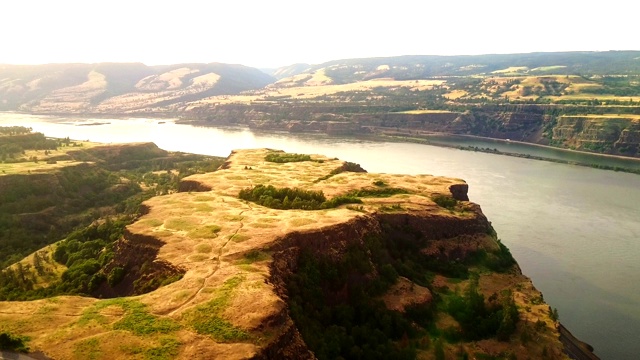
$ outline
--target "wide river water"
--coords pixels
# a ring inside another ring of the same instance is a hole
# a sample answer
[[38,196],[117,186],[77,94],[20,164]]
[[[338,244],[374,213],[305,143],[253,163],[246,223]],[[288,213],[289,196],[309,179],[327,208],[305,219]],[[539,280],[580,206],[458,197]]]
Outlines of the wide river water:
[[[322,135],[295,135],[287,133],[256,133],[247,129],[195,127],[156,119],[133,119],[125,120],[66,118],[0,113],[0,126],[17,125],[30,127],[49,136],[108,143],[151,142],[166,150],[225,156],[233,149],[266,147],[291,152],[320,154],[358,163],[369,172],[440,175],[465,179],[470,187],[469,196],[472,201],[480,204],[502,240],[509,248],[525,274],[529,276],[551,306],[558,309],[562,323],[577,337],[595,346],[595,353],[604,359],[637,359],[640,353],[640,175],[541,161],[411,143],[383,142]],[[557,151],[531,147],[531,154],[553,157]],[[474,140],[473,146],[493,148],[498,146],[491,141]],[[101,125],[83,126],[91,123],[104,123]],[[518,145],[518,152],[528,148]]]

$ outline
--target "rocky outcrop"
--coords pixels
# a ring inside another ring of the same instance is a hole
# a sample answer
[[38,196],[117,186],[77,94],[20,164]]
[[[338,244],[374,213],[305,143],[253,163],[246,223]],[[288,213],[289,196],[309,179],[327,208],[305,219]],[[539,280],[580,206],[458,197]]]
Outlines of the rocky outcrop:
[[[25,318],[24,307],[32,309],[26,317],[32,326],[23,332],[33,338],[32,346],[56,358],[69,358],[83,347],[88,336],[97,339],[113,359],[130,358],[132,347],[148,354],[172,343],[172,356],[177,358],[258,359],[314,359],[307,329],[295,319],[291,283],[308,269],[306,261],[320,261],[327,271],[313,273],[323,300],[334,304],[358,298],[363,285],[378,286],[377,302],[388,301],[379,310],[411,313],[412,305],[427,306],[449,286],[467,286],[465,278],[472,266],[503,271],[500,275],[484,269],[480,277],[480,288],[486,298],[495,293],[512,291],[516,300],[536,297],[517,284],[529,280],[522,276],[510,255],[497,241],[490,224],[477,205],[467,201],[467,185],[463,180],[421,175],[369,174],[356,164],[312,154],[310,160],[292,163],[274,163],[265,160],[274,149],[234,150],[220,171],[190,176],[182,181],[185,191],[152,198],[144,203],[148,211],[126,229],[124,237],[116,243],[107,276],[121,271],[122,278],[100,286],[94,295],[105,297],[141,294],[137,296],[108,300],[64,298],[47,312],[38,310],[47,303],[19,303],[3,304],[0,327]],[[295,188],[301,193],[323,191],[329,200],[361,189],[360,203],[315,210],[269,208],[239,198],[239,191],[267,183],[277,188]],[[490,339],[479,342],[462,342],[445,351],[481,352],[493,356],[513,348],[530,357],[540,356],[538,345],[520,345],[516,334],[512,343]],[[557,333],[552,329],[538,335],[550,354],[560,354]],[[549,321],[542,311],[521,319],[526,327],[537,320]],[[435,286],[429,273],[442,274]],[[43,320],[42,315],[56,319],[55,325]],[[407,280],[397,280],[400,270]],[[387,320],[395,318],[397,314],[385,314]],[[425,308],[416,317],[434,310]],[[54,330],[60,327],[67,329],[63,334]],[[435,203],[444,196],[447,202]]]
[[403,277],[399,277],[397,283],[392,286],[383,297],[382,299],[388,309],[401,312],[405,312],[407,307],[411,306],[428,304],[433,301],[433,296],[428,288],[418,285]]
[[456,184],[449,186],[449,190],[453,198],[457,200],[464,201],[469,201],[468,194],[468,184],[464,183],[466,184]]
[[[96,289],[91,294],[98,298],[108,298],[138,295],[152,291],[169,282],[177,280],[184,274],[185,270],[157,257],[159,250],[165,243],[154,237],[140,235],[125,231],[124,236],[114,244],[113,249],[114,254],[112,259],[104,268],[105,277],[118,276],[118,281],[105,281]],[[115,271],[121,271],[121,275],[114,275]]]
[[640,152],[640,121],[634,118],[628,118],[617,116],[560,116],[557,121],[557,125],[553,128],[552,141],[556,144],[575,149],[631,156],[637,156]]
[[469,129],[460,127],[459,123],[454,123],[462,114],[454,112],[426,112],[424,113],[400,113],[370,114],[357,114],[352,116],[352,120],[366,126],[390,128],[397,128],[426,131],[441,132],[453,132],[454,127],[460,131],[464,131]]

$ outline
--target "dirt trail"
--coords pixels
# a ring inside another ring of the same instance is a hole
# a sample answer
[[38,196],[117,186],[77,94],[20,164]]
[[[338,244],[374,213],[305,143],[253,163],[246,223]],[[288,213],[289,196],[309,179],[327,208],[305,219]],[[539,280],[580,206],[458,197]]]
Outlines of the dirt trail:
[[[218,252],[218,256],[214,259],[215,263],[211,271],[205,276],[199,289],[182,303],[176,307],[172,310],[169,309],[158,314],[172,316],[181,310],[189,305],[203,290],[206,286],[207,282],[211,277],[215,275],[220,268],[221,264],[221,259],[223,252],[225,248],[233,238],[244,226],[243,219],[242,215],[248,210],[242,210],[238,215],[240,218],[239,222],[239,226],[227,240],[219,247]],[[250,205],[248,211],[252,209]]]

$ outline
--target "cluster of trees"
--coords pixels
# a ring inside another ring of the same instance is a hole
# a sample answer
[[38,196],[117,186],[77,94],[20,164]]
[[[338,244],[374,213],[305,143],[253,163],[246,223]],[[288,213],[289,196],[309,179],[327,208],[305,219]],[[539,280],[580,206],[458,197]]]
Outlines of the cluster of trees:
[[271,185],[264,185],[260,184],[252,188],[242,189],[239,194],[239,198],[244,200],[251,201],[263,206],[282,210],[292,209],[313,210],[333,208],[343,204],[362,203],[361,199],[351,196],[338,196],[328,200],[322,191],[305,190],[297,188],[277,188]]
[[500,296],[493,294],[486,302],[483,294],[478,291],[478,280],[477,276],[472,276],[468,286],[463,294],[454,294],[449,297],[447,304],[447,312],[457,320],[462,329],[461,335],[463,339],[470,341],[483,339],[492,337],[496,337],[502,341],[508,341],[511,335],[516,329],[516,325],[519,319],[518,311],[512,293],[507,291]]
[[52,150],[57,149],[58,143],[56,140],[48,139],[41,133],[31,133],[32,128],[28,128],[19,126],[12,126],[10,127],[0,127],[0,160],[5,161],[9,158],[12,158],[19,154],[23,154],[25,150]]
[[[0,195],[0,299],[27,299],[40,298],[62,293],[78,293],[87,294],[99,284],[102,276],[115,283],[118,277],[101,271],[109,256],[111,242],[120,235],[125,224],[134,220],[139,215],[141,202],[155,195],[177,191],[180,179],[191,174],[216,170],[224,158],[185,154],[169,154],[161,151],[156,153],[157,157],[131,164],[131,156],[103,161],[83,150],[76,154],[91,156],[96,165],[88,164],[63,168],[47,174],[29,175],[6,175],[1,178]],[[52,267],[45,264],[52,259],[35,253],[33,264],[9,266],[19,261],[29,254],[47,245],[65,238],[56,252],[55,258],[69,268],[57,282],[50,282],[46,289],[38,288],[38,279],[55,275],[47,273]],[[140,187],[144,182],[145,190]]]
[[73,232],[63,241],[58,244],[53,256],[56,261],[67,266],[67,270],[62,275],[61,281],[58,286],[60,292],[87,294],[94,290],[107,279],[107,275],[100,271],[113,257],[112,244],[123,235],[125,226],[132,221],[128,218],[124,218],[112,220],[107,218],[105,222],[87,227]]
[[265,161],[277,163],[299,162],[308,161],[312,160],[310,156],[305,154],[287,153],[271,152],[265,156]]
[[[443,339],[453,342],[497,337],[502,340],[508,340],[514,329],[519,316],[511,293],[492,296],[486,302],[483,295],[479,293],[477,277],[472,277],[471,284],[463,294],[440,295],[437,289],[431,289],[435,300],[429,304],[416,304],[407,308],[404,313],[388,310],[378,297],[388,291],[401,275],[416,284],[431,288],[433,277],[436,273],[451,277],[469,278],[469,267],[485,259],[471,257],[463,262],[438,261],[420,251],[428,241],[419,231],[404,226],[384,224],[382,235],[368,236],[362,244],[351,244],[340,260],[308,251],[302,251],[298,260],[298,271],[287,279],[287,289],[292,317],[307,344],[319,359],[349,358],[358,359],[415,358],[418,349],[443,353]],[[435,312],[439,309],[450,314],[460,322],[463,331],[448,329],[437,329],[434,320]]]
[[20,352],[28,352],[29,350],[28,346],[25,344],[28,340],[27,338],[16,336],[6,332],[2,332],[0,335],[0,350],[6,350]]
[[104,214],[112,214],[117,211],[122,212],[136,205],[130,202],[140,201],[138,196],[144,193],[136,182],[124,181],[117,175],[93,166],[87,165],[63,168],[53,174],[27,175],[8,175],[2,177],[3,187],[0,191],[0,268],[7,266],[34,251],[63,238],[76,228],[80,228],[88,225]]
[[[344,259],[336,263],[328,258],[305,252],[299,258],[298,271],[292,275],[288,282],[289,303],[292,316],[306,343],[318,359],[350,358],[355,359],[414,359],[416,355],[415,344],[411,347],[408,340],[416,337],[418,330],[412,325],[412,321],[399,312],[388,310],[382,301],[375,298],[386,290],[397,279],[397,274],[389,266],[384,277],[371,277],[374,270],[365,250],[352,247],[347,253]],[[408,341],[404,346],[397,345],[404,338]]]
[[15,135],[19,135],[28,134],[32,132],[32,128],[29,127],[29,128],[21,126],[0,126],[0,135],[8,136]]
[[397,188],[387,187],[383,185],[379,185],[378,184],[379,188],[368,188],[353,190],[347,193],[347,196],[356,197],[388,197],[397,194],[405,194],[409,191],[401,188]]
[[[128,216],[113,220],[109,218],[100,224],[96,223],[84,228],[73,231],[67,238],[58,244],[52,256],[53,260],[67,267],[59,279],[49,273],[52,267],[46,265],[51,261],[46,254],[35,253],[33,259],[33,266],[29,265],[24,266],[20,263],[13,267],[8,267],[0,272],[0,300],[28,300],[64,294],[79,294],[88,295],[107,279],[107,275],[101,271],[113,256],[112,244],[122,236],[125,226],[132,221]],[[36,286],[36,276],[47,276],[55,278],[47,287]]]

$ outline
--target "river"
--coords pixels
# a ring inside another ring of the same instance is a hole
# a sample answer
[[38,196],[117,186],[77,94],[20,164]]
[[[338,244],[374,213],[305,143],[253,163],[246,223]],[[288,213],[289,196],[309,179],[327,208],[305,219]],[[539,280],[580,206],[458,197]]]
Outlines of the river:
[[[610,171],[578,166],[412,143],[384,142],[320,135],[294,135],[286,133],[256,133],[247,129],[194,127],[156,119],[136,119],[122,120],[66,118],[0,113],[0,126],[17,125],[30,127],[49,136],[112,143],[153,141],[162,149],[220,156],[227,156],[232,149],[265,147],[300,153],[316,153],[358,163],[369,172],[440,175],[465,179],[470,185],[469,196],[472,201],[480,204],[502,240],[509,248],[525,274],[529,276],[551,306],[558,309],[562,323],[577,337],[595,346],[595,353],[604,359],[636,359],[640,351],[640,260],[640,175]],[[536,148],[535,155],[554,157],[555,150]],[[479,141],[474,146],[495,148]],[[93,123],[105,123],[101,125],[81,126]]]

